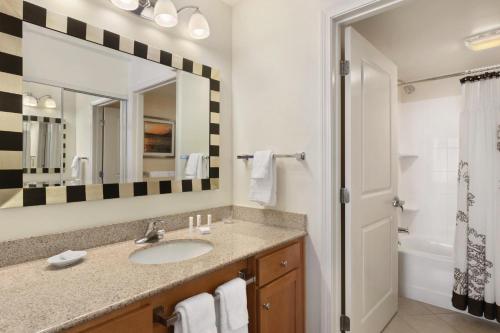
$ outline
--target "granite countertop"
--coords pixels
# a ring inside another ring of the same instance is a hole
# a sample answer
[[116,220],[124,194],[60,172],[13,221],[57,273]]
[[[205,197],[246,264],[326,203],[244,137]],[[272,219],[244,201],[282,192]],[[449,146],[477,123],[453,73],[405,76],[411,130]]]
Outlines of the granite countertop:
[[53,332],[65,329],[95,318],[139,300],[143,299],[234,262],[251,256],[265,250],[304,236],[306,232],[302,230],[277,227],[235,220],[234,224],[213,223],[211,235],[201,235],[194,231],[191,235],[187,229],[168,232],[163,241],[178,239],[204,239],[215,245],[212,251],[202,256],[181,262],[155,265],[141,265],[130,262],[128,258],[131,253],[141,247],[129,241],[90,249],[87,256],[81,264],[63,269],[54,269],[49,267],[45,259],[6,267],[0,269],[0,332]]

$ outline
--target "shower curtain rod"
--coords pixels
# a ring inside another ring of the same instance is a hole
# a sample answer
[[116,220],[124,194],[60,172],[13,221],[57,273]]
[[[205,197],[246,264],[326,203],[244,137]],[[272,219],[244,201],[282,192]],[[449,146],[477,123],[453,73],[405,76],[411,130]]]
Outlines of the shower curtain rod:
[[405,82],[400,82],[397,86],[402,86],[419,83],[438,80],[456,77],[460,76],[464,76],[476,73],[484,72],[486,71],[500,69],[500,64],[496,64],[498,65],[487,66],[455,73],[451,74],[443,75],[429,78],[411,81]]

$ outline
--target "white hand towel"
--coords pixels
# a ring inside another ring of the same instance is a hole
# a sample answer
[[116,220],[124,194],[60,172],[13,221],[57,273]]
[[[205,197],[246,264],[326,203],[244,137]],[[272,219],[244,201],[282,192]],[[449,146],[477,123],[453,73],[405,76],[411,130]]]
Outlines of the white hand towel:
[[[250,180],[250,186],[249,199],[264,206],[274,206],[276,203],[276,167],[274,159],[272,157],[273,153],[260,154],[257,151],[254,155],[253,164],[253,168],[261,168],[263,164],[266,164],[268,169],[264,178],[254,178],[252,169],[252,176]],[[259,177],[263,174],[262,170],[258,170],[256,173]]]
[[80,177],[81,169],[81,159],[79,156],[75,156],[72,161],[71,166],[71,176],[78,179],[82,177]]
[[174,330],[175,333],[217,333],[214,299],[213,296],[207,293],[201,293],[203,294],[196,295],[181,302],[176,305],[175,311],[180,314],[180,319],[175,323]]
[[270,166],[273,160],[273,152],[270,150],[263,151],[258,151],[254,153],[251,178],[254,179],[263,179],[267,177],[270,171]]
[[217,308],[219,333],[248,333],[249,317],[247,307],[246,286],[246,282],[240,278],[236,278],[218,287],[215,292],[220,297]]
[[188,160],[186,164],[185,171],[185,178],[189,179],[193,179],[197,177],[198,173],[198,169],[200,168],[200,164],[202,164],[202,156],[204,156],[200,153],[191,153],[193,154],[189,154]]
[[203,154],[199,154],[199,159],[196,172],[196,178],[199,179],[208,178],[205,174],[206,164],[207,166],[205,155]]

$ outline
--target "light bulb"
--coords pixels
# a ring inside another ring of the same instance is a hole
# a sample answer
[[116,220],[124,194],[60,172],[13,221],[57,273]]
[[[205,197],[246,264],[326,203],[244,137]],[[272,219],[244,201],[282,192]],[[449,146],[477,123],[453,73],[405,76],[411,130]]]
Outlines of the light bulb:
[[157,24],[163,27],[172,27],[177,25],[178,19],[177,10],[175,6],[171,0],[158,0],[155,6],[154,11],[154,19]]
[[210,28],[208,22],[204,16],[203,16],[199,10],[196,10],[194,14],[191,17],[188,24],[189,32],[192,38],[199,39],[204,39],[210,36]]
[[138,8],[139,6],[139,0],[111,0],[112,3],[119,8],[122,9],[130,11],[132,11]]
[[27,93],[23,95],[23,105],[32,107],[36,107],[38,106],[38,102],[36,98],[31,95],[30,93]]
[[51,97],[49,95],[45,100],[44,104],[45,108],[54,109],[57,107],[56,101]]

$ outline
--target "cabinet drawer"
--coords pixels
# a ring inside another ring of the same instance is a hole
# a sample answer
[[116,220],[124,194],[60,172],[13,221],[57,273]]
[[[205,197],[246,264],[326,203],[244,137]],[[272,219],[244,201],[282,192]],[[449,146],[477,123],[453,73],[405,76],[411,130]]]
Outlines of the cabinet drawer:
[[296,243],[287,247],[265,256],[257,260],[258,282],[260,286],[262,286],[299,267],[300,265],[300,243]]

